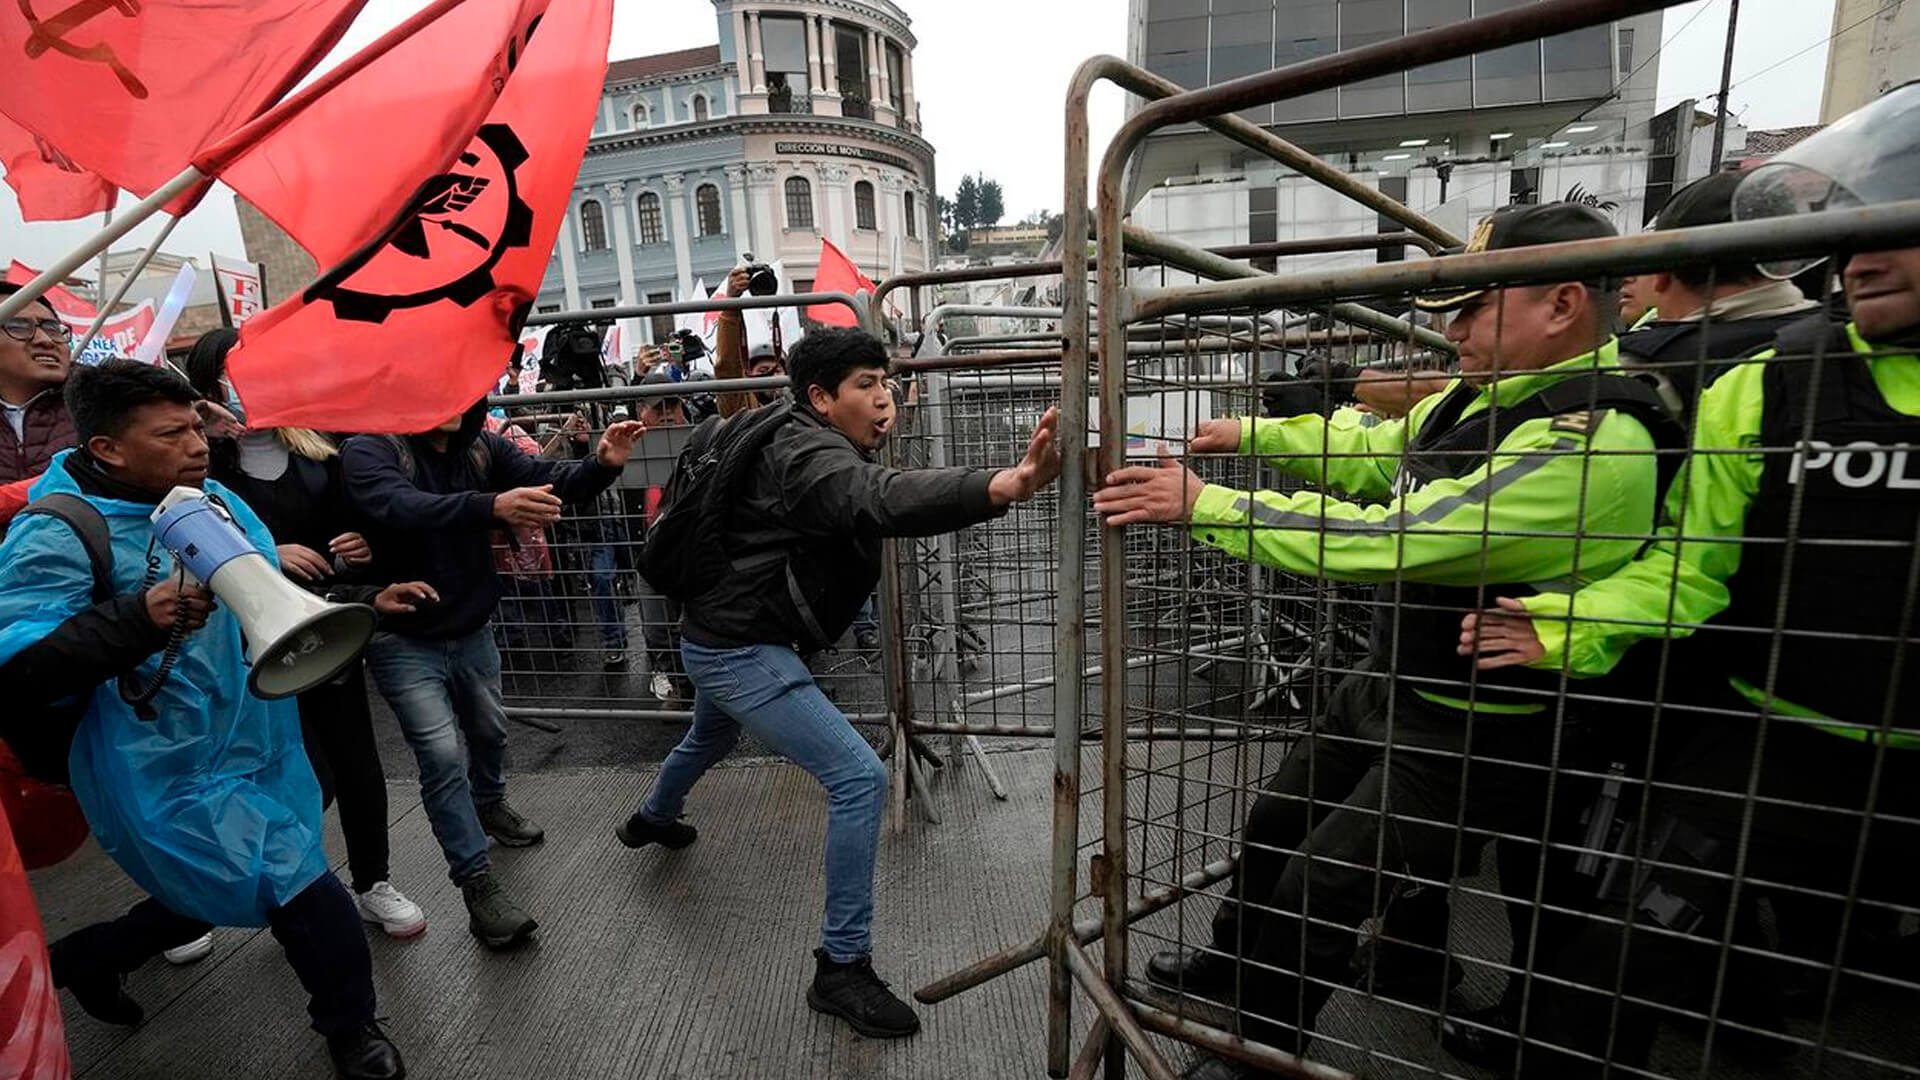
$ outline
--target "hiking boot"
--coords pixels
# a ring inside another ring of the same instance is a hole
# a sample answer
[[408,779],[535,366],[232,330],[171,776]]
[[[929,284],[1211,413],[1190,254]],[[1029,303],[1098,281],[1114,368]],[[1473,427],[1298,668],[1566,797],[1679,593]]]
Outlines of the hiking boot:
[[463,897],[469,913],[469,931],[488,948],[497,950],[510,947],[528,938],[538,926],[537,922],[506,895],[490,874],[484,874],[462,886]]
[[680,850],[692,844],[697,838],[697,829],[676,819],[664,825],[656,825],[637,812],[615,829],[617,839],[628,848],[637,849],[655,843],[671,850]]
[[356,895],[356,904],[364,922],[380,925],[386,934],[395,938],[410,938],[425,931],[427,923],[422,909],[402,894],[387,881],[379,881],[365,892]]
[[185,944],[164,950],[162,955],[167,963],[177,966],[191,964],[204,959],[213,952],[213,933],[209,932]]
[[504,799],[477,808],[479,820],[486,834],[504,846],[515,847],[526,847],[540,843],[544,838],[544,830],[529,821],[512,808]]
[[337,1075],[345,1080],[399,1080],[405,1076],[405,1068],[399,1053],[377,1022],[373,1021],[346,1033],[327,1036],[328,1049]]
[[899,1038],[919,1031],[919,1019],[906,1004],[887,989],[888,985],[873,972],[869,956],[846,964],[832,962],[824,949],[816,949],[817,971],[807,993],[807,1002],[815,1011],[843,1018],[857,1033],[874,1038]]

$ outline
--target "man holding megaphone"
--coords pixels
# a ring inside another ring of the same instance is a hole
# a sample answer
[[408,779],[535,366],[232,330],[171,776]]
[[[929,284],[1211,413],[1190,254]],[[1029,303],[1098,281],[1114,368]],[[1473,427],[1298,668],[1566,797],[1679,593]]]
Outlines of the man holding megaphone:
[[[0,546],[0,696],[11,710],[56,716],[63,700],[83,702],[68,761],[74,791],[102,848],[152,897],[126,919],[76,932],[54,946],[54,978],[94,1014],[129,1024],[141,1015],[119,984],[121,976],[164,948],[190,941],[212,925],[269,926],[309,995],[313,1027],[326,1037],[336,1069],[342,1077],[397,1077],[405,1073],[398,1053],[376,1022],[370,956],[355,903],[327,866],[317,782],[302,745],[293,693],[353,649],[334,649],[316,627],[350,609],[308,607],[290,621],[284,611],[297,591],[258,567],[278,567],[274,540],[244,501],[207,479],[209,454],[192,387],[166,368],[118,361],[74,371],[65,392],[81,446],[57,455],[31,493],[37,502],[64,495],[63,513],[22,515]],[[161,537],[153,519],[164,502],[215,507],[191,542]],[[398,616],[432,594],[415,581],[385,589],[374,598],[376,610]],[[90,521],[109,543],[111,597],[97,600]],[[205,561],[209,545],[238,544],[218,565]],[[206,584],[188,575],[196,564]]]

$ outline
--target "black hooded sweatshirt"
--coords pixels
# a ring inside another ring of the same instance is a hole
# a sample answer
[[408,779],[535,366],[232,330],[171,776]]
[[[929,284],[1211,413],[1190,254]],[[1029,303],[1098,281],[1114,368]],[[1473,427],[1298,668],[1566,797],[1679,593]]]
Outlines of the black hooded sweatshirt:
[[[348,496],[363,519],[374,557],[370,578],[387,583],[425,581],[439,593],[440,602],[412,614],[386,617],[380,629],[410,637],[441,640],[463,637],[483,627],[492,616],[501,592],[494,567],[491,534],[499,525],[492,512],[493,495],[513,489],[551,484],[555,495],[569,504],[591,499],[610,486],[622,472],[594,461],[550,462],[526,454],[501,437],[483,430],[485,403],[471,408],[443,451],[434,449],[426,435],[405,436],[414,465],[409,476],[391,436],[356,436],[346,442],[341,454]],[[486,459],[486,475],[479,475],[476,457]],[[484,441],[484,452],[476,455],[474,443]]]

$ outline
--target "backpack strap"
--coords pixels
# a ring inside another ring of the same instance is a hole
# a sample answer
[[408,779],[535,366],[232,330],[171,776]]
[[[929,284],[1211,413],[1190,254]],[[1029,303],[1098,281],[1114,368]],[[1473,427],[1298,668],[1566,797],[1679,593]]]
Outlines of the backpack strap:
[[[1823,311],[1783,328],[1776,336],[1773,345],[1776,356],[1784,358],[1806,358],[1802,361],[1769,364],[1769,398],[1778,392],[1774,389],[1798,383],[1799,397],[1803,402],[1812,386],[1815,366],[1814,358],[1818,358],[1821,380],[1815,410],[1815,422],[1843,421],[1849,414],[1844,365],[1856,356],[1845,322],[1831,318]],[[1783,445],[1794,445],[1799,439],[1796,429],[1791,440]],[[1804,417],[1804,411],[1795,408],[1794,413]]]
[[84,498],[67,492],[56,492],[41,497],[23,509],[20,514],[37,514],[61,520],[77,536],[88,557],[93,577],[91,592],[94,604],[104,603],[115,598],[114,565],[111,535],[105,520],[97,508]]
[[1620,411],[1636,418],[1648,431],[1660,452],[1655,460],[1660,492],[1664,493],[1678,471],[1688,446],[1687,432],[1660,391],[1647,381],[1628,375],[1595,372],[1571,378],[1543,389],[1516,407],[1516,412],[1532,413],[1521,420],[1545,416],[1555,417],[1554,430],[1591,434],[1606,411]]

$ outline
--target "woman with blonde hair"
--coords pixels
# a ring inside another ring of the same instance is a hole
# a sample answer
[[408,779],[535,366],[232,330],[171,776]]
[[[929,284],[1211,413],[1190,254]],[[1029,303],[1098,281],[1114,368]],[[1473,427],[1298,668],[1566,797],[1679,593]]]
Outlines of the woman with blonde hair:
[[[274,428],[211,433],[212,477],[241,495],[273,533],[285,574],[309,590],[338,599],[358,599],[368,586],[355,584],[355,573],[371,563],[371,548],[359,533],[343,529],[354,517],[343,487],[338,450],[330,437],[304,428]],[[373,731],[364,663],[356,662],[331,682],[300,695],[298,702],[304,742],[322,791],[323,805],[338,799],[353,892],[364,921],[380,925],[392,937],[411,937],[426,929],[424,912],[389,883],[386,783]],[[244,424],[244,408],[225,375],[225,358],[239,336],[234,330],[218,329],[203,335],[190,350],[185,369],[198,393],[226,407]]]

